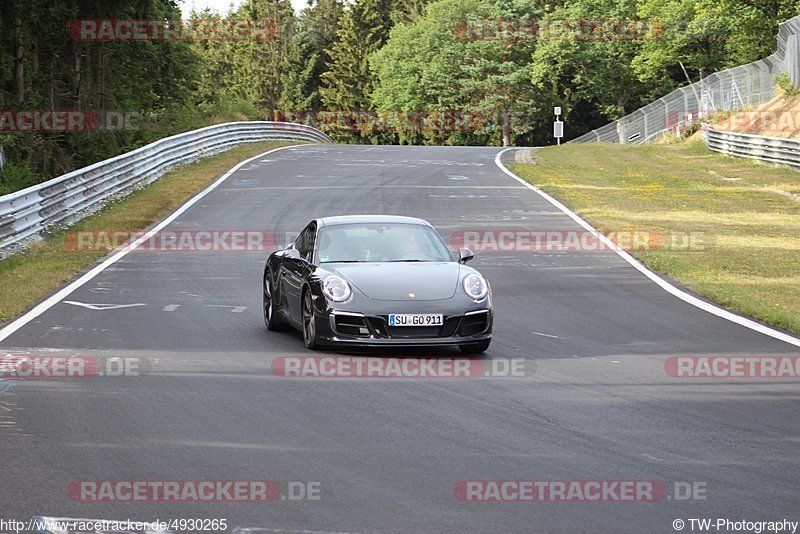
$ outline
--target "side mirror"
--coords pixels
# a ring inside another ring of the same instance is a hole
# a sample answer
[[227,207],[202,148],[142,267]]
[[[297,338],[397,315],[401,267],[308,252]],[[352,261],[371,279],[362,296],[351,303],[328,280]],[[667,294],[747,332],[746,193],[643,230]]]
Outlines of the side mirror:
[[459,263],[466,264],[470,260],[474,258],[474,253],[470,249],[466,248],[459,248]]
[[292,246],[291,246],[284,250],[284,257],[292,259],[299,259],[300,257],[300,253],[297,249]]

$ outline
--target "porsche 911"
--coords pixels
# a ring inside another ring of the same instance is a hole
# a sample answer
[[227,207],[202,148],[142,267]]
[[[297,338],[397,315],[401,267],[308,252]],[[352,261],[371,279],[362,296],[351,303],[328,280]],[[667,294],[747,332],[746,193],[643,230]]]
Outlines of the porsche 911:
[[474,257],[470,249],[461,249],[455,256],[432,225],[424,220],[410,217],[375,215],[355,215],[319,218],[310,222],[292,244],[269,255],[263,274],[263,309],[266,326],[270,331],[292,326],[300,331],[308,349],[360,347],[427,346],[456,346],[464,353],[481,353],[488,349],[492,338],[493,308],[490,284],[478,271],[465,264]]

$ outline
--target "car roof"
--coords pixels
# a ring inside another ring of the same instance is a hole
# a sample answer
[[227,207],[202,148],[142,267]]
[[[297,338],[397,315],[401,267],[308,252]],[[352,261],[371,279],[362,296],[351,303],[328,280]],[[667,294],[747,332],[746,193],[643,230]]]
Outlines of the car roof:
[[384,215],[349,215],[345,216],[338,216],[326,217],[318,219],[320,226],[331,226],[347,224],[362,223],[398,223],[413,224],[431,226],[428,222],[422,219],[418,218],[402,216]]

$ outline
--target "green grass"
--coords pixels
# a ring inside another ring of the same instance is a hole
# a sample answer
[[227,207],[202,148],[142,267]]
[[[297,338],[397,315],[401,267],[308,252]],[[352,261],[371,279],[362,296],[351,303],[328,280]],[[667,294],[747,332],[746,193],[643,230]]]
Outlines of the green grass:
[[610,144],[585,144],[546,148],[534,153],[535,164],[517,164],[512,168],[517,174],[560,200],[601,231],[646,230],[663,236],[696,232],[702,245],[688,248],[653,247],[630,252],[652,269],[662,272],[728,308],[800,334],[800,173],[791,170],[774,168],[709,152],[700,140],[682,144],[634,146]]
[[7,322],[17,316],[107,254],[103,251],[73,251],[65,241],[66,232],[100,230],[133,232],[145,229],[166,216],[241,160],[260,154],[272,148],[297,143],[271,141],[245,145],[170,172],[148,186],[82,220],[68,230],[51,235],[27,248],[24,252],[0,261],[0,324]]

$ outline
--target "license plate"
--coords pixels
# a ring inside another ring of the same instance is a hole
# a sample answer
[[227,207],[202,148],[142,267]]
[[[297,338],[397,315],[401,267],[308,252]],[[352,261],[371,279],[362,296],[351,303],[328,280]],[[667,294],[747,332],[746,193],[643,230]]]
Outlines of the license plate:
[[395,327],[404,326],[441,326],[443,323],[443,314],[389,314],[389,326]]

